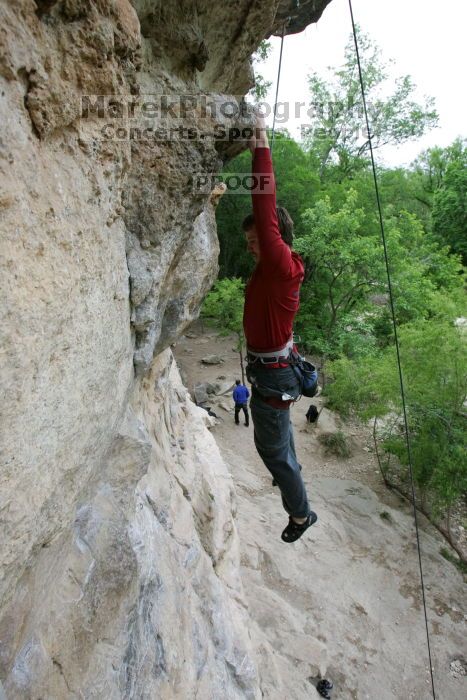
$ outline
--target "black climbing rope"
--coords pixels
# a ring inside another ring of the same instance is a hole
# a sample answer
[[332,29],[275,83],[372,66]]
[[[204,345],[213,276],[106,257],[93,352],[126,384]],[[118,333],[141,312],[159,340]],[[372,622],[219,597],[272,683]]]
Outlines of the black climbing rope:
[[360,57],[357,34],[352,5],[352,0],[349,0],[349,6],[358,67],[361,91],[366,123],[367,134],[371,157],[376,197],[378,210],[388,283],[388,287],[397,359],[401,394],[409,468],[416,535],[424,614],[431,681],[433,698],[436,700],[428,623],[422,562],[416,503],[411,451],[404,388],[398,338],[390,271],[380,196],[376,171],[366,100]]
[[[286,26],[289,24],[292,18],[293,17],[289,16],[283,25],[281,39],[280,55],[279,60],[278,73],[276,83],[276,93],[274,105],[273,122],[270,150],[271,156],[272,157],[273,146],[274,144],[275,131],[276,113],[280,79],[284,38]],[[295,0],[295,8],[298,10],[300,6],[300,0]]]
[[278,95],[280,78],[281,70],[283,49],[285,30],[288,21],[290,21],[290,18],[288,18],[287,22],[284,22],[282,30],[281,40],[280,55],[279,60],[278,73],[276,83],[276,92],[274,106],[273,119],[273,123],[270,148],[271,156],[272,157],[273,146],[274,144],[275,130],[276,114]]
[[[433,699],[436,700],[427,612],[425,590],[416,503],[411,449],[408,426],[406,404],[396,320],[389,263],[381,204],[369,121],[363,77],[358,44],[357,32],[353,13],[352,0],[349,0],[349,6],[359,74],[359,78],[366,123],[367,134],[371,158],[375,190],[385,262],[388,284],[388,288],[398,367],[405,432],[411,487],[420,576],[429,664]],[[283,26],[281,38],[281,44],[276,89],[270,151],[272,155],[275,133],[276,112],[281,71],[284,39],[286,25],[290,20],[290,16]]]

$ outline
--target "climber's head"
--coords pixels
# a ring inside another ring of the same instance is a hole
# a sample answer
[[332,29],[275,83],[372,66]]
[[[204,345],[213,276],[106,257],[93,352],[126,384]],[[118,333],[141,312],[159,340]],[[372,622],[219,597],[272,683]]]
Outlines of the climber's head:
[[[256,228],[254,222],[253,215],[249,215],[243,223],[243,229],[245,234],[245,238],[247,246],[247,251],[254,257],[257,262],[260,258],[260,253],[259,242],[257,236]],[[245,228],[247,222],[248,224],[248,228]]]
[[[249,214],[243,221],[242,226],[247,244],[247,249],[257,261],[260,259],[260,248],[253,214]],[[280,233],[283,240],[287,245],[291,247],[293,242],[293,221],[288,212],[284,207],[278,206],[276,209]]]

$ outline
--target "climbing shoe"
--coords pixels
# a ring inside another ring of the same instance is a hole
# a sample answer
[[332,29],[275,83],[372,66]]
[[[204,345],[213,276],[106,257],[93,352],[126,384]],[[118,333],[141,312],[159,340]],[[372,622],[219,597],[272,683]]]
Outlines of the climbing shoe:
[[296,523],[290,515],[289,518],[289,522],[287,526],[282,533],[281,538],[284,542],[290,543],[294,542],[299,539],[308,528],[314,524],[317,520],[317,515],[311,510],[306,521],[301,524]]

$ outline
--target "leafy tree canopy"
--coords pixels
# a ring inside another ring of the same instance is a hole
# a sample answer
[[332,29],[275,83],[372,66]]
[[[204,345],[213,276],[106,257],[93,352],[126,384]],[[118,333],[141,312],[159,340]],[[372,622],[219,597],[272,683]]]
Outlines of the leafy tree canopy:
[[465,143],[450,160],[447,165],[442,183],[435,193],[433,200],[433,232],[441,240],[448,244],[453,252],[461,254],[464,264],[467,265],[467,147]]
[[[349,189],[342,207],[333,208],[329,197],[325,196],[303,214],[303,222],[306,232],[297,239],[295,248],[303,255],[307,264],[307,279],[302,288],[302,305],[298,319],[299,331],[309,349],[335,357],[344,351],[350,337],[359,338],[358,352],[372,351],[375,346],[371,333],[385,343],[391,334],[388,324],[388,284],[379,226],[376,216],[370,227],[363,208],[357,206],[358,195],[355,190]],[[423,226],[412,213],[401,211],[386,219],[385,231],[397,323],[405,323],[432,315],[437,293],[441,290],[450,292],[461,288],[460,262],[423,230]]]
[[[464,405],[467,398],[467,345],[463,332],[453,324],[437,320],[420,320],[400,328],[400,348],[415,480],[423,493],[430,492],[434,499],[435,510],[439,513],[450,506],[467,491],[467,465],[464,452],[466,416],[464,412]],[[356,412],[363,420],[375,417],[384,418],[392,414],[400,417],[395,425],[401,427],[401,403],[399,378],[394,348],[387,349],[369,358],[364,363],[343,358],[327,365],[333,381],[327,387],[329,406],[343,413]],[[385,449],[396,456],[405,466],[408,461],[405,439],[399,428],[386,435]]]
[[[362,104],[358,67],[352,35],[346,47],[344,65],[339,69],[329,67],[330,75],[326,80],[316,73],[309,75],[309,85],[311,96],[311,109],[313,116],[306,141],[308,146],[319,158],[321,178],[333,174],[341,178],[366,165],[369,145]],[[373,148],[376,149],[387,144],[401,144],[410,139],[420,137],[429,129],[437,125],[438,119],[433,98],[426,98],[422,104],[414,100],[415,85],[409,74],[395,79],[395,89],[390,95],[386,94],[389,62],[383,62],[380,49],[369,36],[358,30],[359,45],[364,87],[367,100]]]

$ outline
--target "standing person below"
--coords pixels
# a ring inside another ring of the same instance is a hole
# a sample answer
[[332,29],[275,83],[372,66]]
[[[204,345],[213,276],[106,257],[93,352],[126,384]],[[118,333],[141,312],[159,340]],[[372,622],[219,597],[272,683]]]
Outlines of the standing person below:
[[248,250],[256,260],[256,265],[246,288],[243,325],[247,342],[247,376],[252,385],[251,412],[254,428],[254,440],[258,453],[280,489],[283,507],[289,516],[289,521],[281,536],[284,542],[294,542],[317,520],[317,516],[310,508],[300,466],[297,460],[290,416],[290,404],[299,397],[299,383],[288,361],[290,353],[294,348],[292,336],[293,321],[299,307],[299,289],[304,276],[304,265],[299,255],[291,250],[293,235],[293,223],[286,209],[276,206],[275,183],[264,118],[258,116],[255,133],[250,142],[250,149],[253,155],[252,173],[262,185],[252,191],[253,214],[246,217],[243,224]]
[[244,385],[243,385],[238,378],[235,383],[236,383],[236,387],[233,391],[233,399],[235,403],[235,423],[239,426],[239,416],[240,410],[243,410],[245,421],[244,426],[249,427],[248,400],[250,394],[248,388]]

